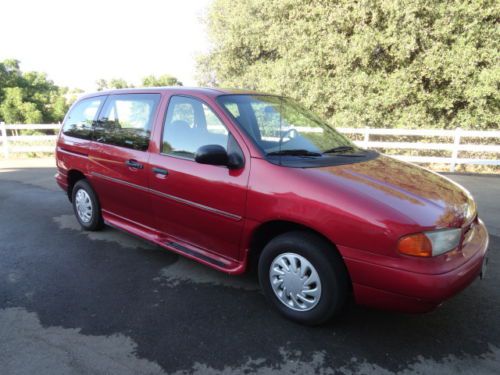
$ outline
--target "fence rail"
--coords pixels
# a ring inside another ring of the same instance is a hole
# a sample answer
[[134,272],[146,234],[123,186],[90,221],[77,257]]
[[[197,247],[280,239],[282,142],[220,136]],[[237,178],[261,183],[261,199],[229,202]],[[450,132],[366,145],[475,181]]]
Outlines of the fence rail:
[[[458,164],[491,165],[500,167],[500,142],[493,144],[462,143],[465,138],[483,139],[500,138],[500,131],[485,131],[463,130],[459,128],[453,130],[431,129],[391,129],[369,128],[337,128],[338,131],[348,136],[362,136],[362,140],[353,140],[360,147],[370,149],[405,150],[434,150],[451,152],[450,157],[430,156],[391,155],[401,160],[416,163],[432,163],[449,164],[449,171],[454,171]],[[36,130],[47,131],[60,129],[60,124],[21,124],[7,125],[0,123],[2,154],[7,159],[11,153],[53,152],[57,136],[52,134],[44,135],[18,135],[17,130]],[[432,142],[421,142],[417,140],[410,142],[370,140],[370,136],[441,137],[452,138],[452,143]],[[485,159],[475,158],[460,158],[458,154],[462,151],[488,153],[492,154],[492,158]],[[46,143],[42,145],[32,145],[33,142]],[[15,145],[20,142],[29,145]],[[301,131],[301,127],[296,129]]]
[[[390,129],[368,128],[337,128],[337,130],[346,135],[351,135],[355,134],[363,136],[363,141],[353,141],[361,147],[372,149],[395,149],[432,150],[451,151],[451,157],[425,156],[395,155],[392,156],[405,161],[416,163],[436,163],[449,164],[449,172],[455,171],[456,165],[461,164],[487,165],[500,166],[500,159],[459,158],[459,152],[463,151],[487,153],[500,154],[500,145],[462,143],[464,138],[500,138],[500,131],[477,131],[465,130],[458,128],[454,130],[432,129]],[[437,137],[447,137],[453,139],[453,143],[432,143],[413,141],[415,142],[403,142],[369,141],[372,135],[382,136]]]
[[[53,130],[58,131],[61,125],[57,124],[19,124],[7,125],[0,122],[0,136],[2,154],[4,158],[8,158],[12,154],[33,153],[37,152],[44,153],[50,153],[54,151],[55,143],[57,136],[52,134],[38,135],[18,135],[17,130],[35,130],[44,131]],[[17,143],[26,143],[29,145],[17,145]],[[43,144],[31,144],[34,142],[45,143]]]

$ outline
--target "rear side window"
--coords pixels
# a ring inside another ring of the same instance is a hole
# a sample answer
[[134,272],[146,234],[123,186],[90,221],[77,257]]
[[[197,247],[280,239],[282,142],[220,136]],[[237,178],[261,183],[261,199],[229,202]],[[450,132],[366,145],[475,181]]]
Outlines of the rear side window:
[[160,94],[122,94],[110,96],[106,102],[97,122],[94,131],[94,139],[99,142],[144,151],[148,148],[154,117],[160,98]]
[[90,140],[92,136],[92,128],[93,122],[96,118],[99,109],[104,100],[104,97],[96,97],[92,98],[84,99],[77,103],[70,111],[63,125],[62,131],[64,135]]

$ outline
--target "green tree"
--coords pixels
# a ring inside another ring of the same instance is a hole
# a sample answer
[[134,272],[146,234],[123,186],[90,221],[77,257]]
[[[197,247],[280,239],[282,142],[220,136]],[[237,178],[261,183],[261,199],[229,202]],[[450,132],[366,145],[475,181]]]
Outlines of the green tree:
[[4,89],[10,87],[14,87],[18,86],[22,78],[22,75],[19,66],[19,61],[12,59],[7,59],[0,63],[0,104],[3,100],[5,95]]
[[151,75],[148,76],[143,78],[142,82],[142,86],[145,87],[150,87],[173,86],[182,86],[182,82],[179,81],[176,77],[166,74],[165,74],[158,77]]
[[97,91],[102,91],[108,88],[108,84],[106,80],[104,79],[99,79],[96,81]]
[[119,89],[126,88],[130,88],[134,87],[133,85],[128,83],[124,80],[119,78],[114,78],[109,81],[110,88]]
[[64,95],[64,89],[55,85],[44,73],[36,72],[21,72],[19,60],[9,59],[0,62],[0,120],[10,123],[28,123],[57,122],[62,120],[71,102],[67,100]]
[[7,123],[38,123],[42,122],[43,118],[41,111],[36,106],[34,103],[24,101],[23,96],[23,90],[19,87],[13,87],[4,89],[4,97],[2,102],[0,105],[0,117]]
[[130,83],[129,84],[126,80],[119,78],[112,78],[112,79],[108,81],[104,79],[100,79],[96,81],[97,91],[102,91],[108,89],[115,89],[132,88],[135,86]]
[[334,126],[357,127],[420,127],[498,129],[500,98],[499,18],[500,8],[495,0],[447,0],[441,1],[407,0],[214,0],[207,15],[207,23],[212,43],[212,50],[198,60],[199,84],[248,88],[292,96],[330,120]]

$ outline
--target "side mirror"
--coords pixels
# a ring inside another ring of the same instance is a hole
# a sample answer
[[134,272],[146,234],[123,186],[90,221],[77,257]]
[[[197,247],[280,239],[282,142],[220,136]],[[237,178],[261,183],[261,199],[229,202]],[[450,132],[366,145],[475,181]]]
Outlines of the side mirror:
[[195,161],[201,164],[218,165],[226,166],[230,169],[237,169],[242,168],[244,163],[242,157],[236,153],[232,153],[228,155],[224,147],[217,145],[206,145],[200,147],[197,151],[195,155]]
[[229,157],[226,151],[223,146],[217,145],[206,145],[200,147],[197,151],[195,155],[195,161],[201,164],[218,165],[222,165],[227,166]]
[[230,169],[239,169],[243,167],[244,166],[244,162],[242,156],[239,154],[235,152],[231,152],[233,153],[229,154],[228,159],[227,167]]

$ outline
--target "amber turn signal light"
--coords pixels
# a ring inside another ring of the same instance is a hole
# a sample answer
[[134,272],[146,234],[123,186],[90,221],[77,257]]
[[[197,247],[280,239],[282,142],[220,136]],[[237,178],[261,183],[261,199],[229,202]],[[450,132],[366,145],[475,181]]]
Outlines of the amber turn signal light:
[[400,239],[398,243],[398,251],[406,255],[416,256],[421,257],[432,257],[432,243],[424,233],[418,233],[405,236]]

